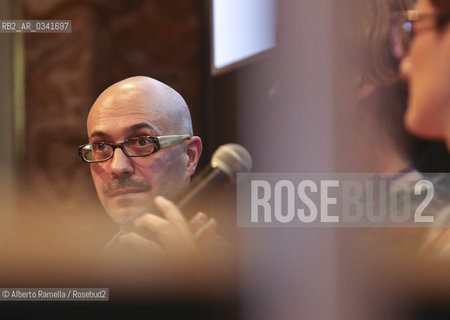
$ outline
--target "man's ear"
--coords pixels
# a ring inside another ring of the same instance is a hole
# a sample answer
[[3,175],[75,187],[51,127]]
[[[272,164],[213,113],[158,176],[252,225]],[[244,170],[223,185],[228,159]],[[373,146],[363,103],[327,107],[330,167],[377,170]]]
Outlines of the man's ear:
[[194,136],[189,139],[187,146],[186,144],[186,151],[188,156],[188,160],[185,173],[185,179],[187,179],[191,177],[194,173],[196,169],[202,150],[202,142],[199,136]]

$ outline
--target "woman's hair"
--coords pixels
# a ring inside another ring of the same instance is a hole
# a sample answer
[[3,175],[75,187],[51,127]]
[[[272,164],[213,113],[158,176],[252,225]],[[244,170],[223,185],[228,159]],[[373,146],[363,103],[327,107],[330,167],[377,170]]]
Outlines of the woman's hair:
[[365,85],[374,86],[372,93],[362,100],[358,101],[360,116],[374,119],[378,126],[379,131],[391,136],[397,150],[414,159],[421,151],[421,143],[407,132],[403,124],[404,113],[406,109],[407,89],[406,84],[401,79],[399,73],[399,61],[392,53],[391,32],[392,22],[398,15],[400,11],[411,9],[413,5],[414,0],[345,0],[344,17],[345,36],[342,46],[348,64],[362,76],[358,85],[362,89]]
[[391,49],[391,39],[390,35],[391,23],[394,17],[399,11],[410,9],[414,1],[410,0],[347,0],[349,6],[348,15],[350,15],[347,24],[346,22],[349,50],[351,60],[357,63],[360,67],[365,81],[382,87],[387,86],[391,86],[399,81],[398,67],[399,61],[393,55]]

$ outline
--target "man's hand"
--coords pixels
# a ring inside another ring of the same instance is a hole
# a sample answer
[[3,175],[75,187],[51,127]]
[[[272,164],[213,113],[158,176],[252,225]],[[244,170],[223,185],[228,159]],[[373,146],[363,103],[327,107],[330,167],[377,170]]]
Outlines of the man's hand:
[[121,243],[133,248],[146,255],[159,255],[180,256],[192,254],[197,252],[204,247],[211,247],[216,241],[218,237],[216,234],[217,224],[214,219],[210,219],[203,213],[199,212],[188,222],[175,204],[161,196],[157,196],[154,200],[155,205],[162,212],[163,217],[158,216],[150,213],[144,215],[135,221],[135,226],[139,228],[143,228],[155,234],[160,240],[159,244],[133,232],[128,233],[120,238]]

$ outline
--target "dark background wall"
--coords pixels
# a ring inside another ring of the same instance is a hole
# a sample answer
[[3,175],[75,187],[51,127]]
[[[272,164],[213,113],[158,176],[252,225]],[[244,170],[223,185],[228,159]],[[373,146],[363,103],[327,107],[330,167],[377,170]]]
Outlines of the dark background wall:
[[[210,2],[201,0],[130,0],[48,0],[44,1],[22,0],[20,5],[21,19],[38,20],[72,20],[72,33],[23,34],[24,65],[25,119],[25,141],[26,149],[20,174],[23,188],[27,188],[29,201],[21,202],[19,212],[29,219],[23,212],[34,212],[43,209],[50,212],[49,223],[54,223],[55,218],[68,225],[67,216],[80,221],[80,214],[98,219],[99,225],[110,225],[111,234],[116,228],[109,220],[99,202],[90,175],[89,166],[79,160],[76,151],[77,146],[87,142],[86,119],[91,106],[98,95],[111,84],[131,76],[142,75],[153,77],[171,86],[184,97],[190,108],[195,133],[203,139],[204,149],[199,166],[199,170],[208,163],[214,150],[221,144],[237,141],[237,106],[236,86],[239,75],[247,71],[231,71],[213,78],[210,71]],[[85,223],[85,234],[97,232],[98,226]],[[60,227],[62,234],[68,228]]]
[[59,183],[88,179],[85,166],[76,157],[76,146],[86,141],[86,118],[89,110],[96,97],[108,86],[129,76],[140,75],[151,76],[173,87],[183,95],[191,110],[196,133],[202,137],[205,130],[201,120],[202,69],[202,48],[203,44],[202,13],[200,2],[195,0],[167,1],[85,1],[69,0],[37,1],[25,0],[23,4],[23,19],[72,19],[72,32],[64,34],[25,34],[26,84],[26,143],[28,147],[26,162],[31,182],[44,183],[34,176],[41,173],[47,181],[55,186]]

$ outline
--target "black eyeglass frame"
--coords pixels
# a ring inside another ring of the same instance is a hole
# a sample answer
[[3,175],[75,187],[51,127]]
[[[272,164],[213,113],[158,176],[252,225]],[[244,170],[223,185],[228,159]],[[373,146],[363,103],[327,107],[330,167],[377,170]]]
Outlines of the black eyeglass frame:
[[[416,33],[414,29],[412,24],[426,19],[436,19],[436,25],[432,27],[435,28],[440,29],[444,26],[450,21],[450,13],[443,14],[438,12],[432,13],[423,13],[416,10],[406,10],[397,12],[392,20],[391,27],[395,26],[395,34],[391,29],[391,37],[392,45],[396,48],[401,47],[402,53],[397,55],[394,48],[394,55],[398,58],[402,58],[406,55],[409,50],[410,44],[412,39]],[[408,34],[408,38],[403,38],[399,36],[400,32],[397,31],[402,27],[403,31]],[[408,30],[404,27],[406,23],[410,23],[410,30]]]
[[[92,146],[92,143],[85,144],[78,147],[78,155],[81,160],[88,163],[93,163],[104,162],[110,160],[114,156],[115,148],[120,148],[125,155],[129,157],[143,157],[151,155],[164,148],[172,145],[192,137],[191,135],[168,135],[164,136],[144,136],[134,137],[126,140],[120,143],[100,142],[101,143],[112,147],[112,151],[111,156],[105,159],[99,160],[90,160],[86,159],[83,155],[83,149],[87,146]],[[152,152],[140,155],[131,155],[127,152],[125,148],[125,144],[130,141],[141,139],[142,138],[146,138],[150,140],[155,144],[156,148]]]

